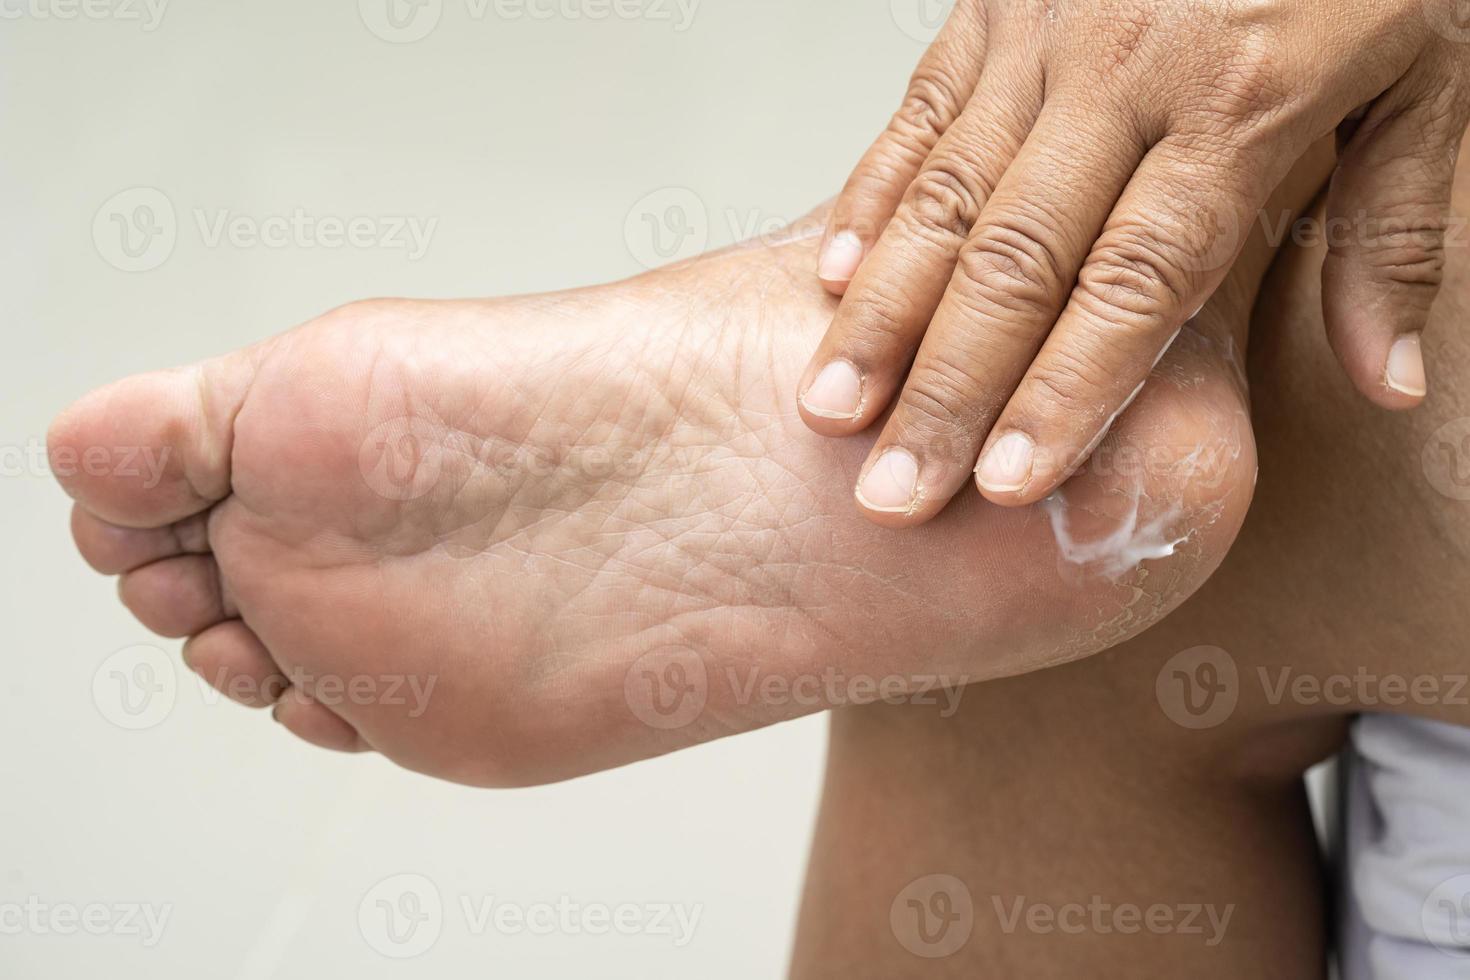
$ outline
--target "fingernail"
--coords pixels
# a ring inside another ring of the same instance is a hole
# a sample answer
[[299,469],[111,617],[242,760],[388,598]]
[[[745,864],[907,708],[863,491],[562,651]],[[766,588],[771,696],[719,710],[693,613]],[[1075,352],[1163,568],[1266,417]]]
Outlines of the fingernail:
[[836,233],[825,246],[820,256],[818,272],[820,279],[831,282],[847,282],[852,279],[863,257],[863,246],[858,236],[853,231],[846,230]]
[[820,417],[836,419],[850,419],[855,417],[859,409],[861,394],[861,378],[856,368],[849,361],[835,360],[825,366],[802,396],[801,402],[809,412]]
[[918,470],[917,460],[907,451],[897,448],[890,448],[881,454],[860,481],[856,491],[857,498],[870,510],[888,512],[900,512],[908,510],[912,505],[916,493]]
[[1023,433],[1011,432],[1001,437],[982,457],[976,469],[977,482],[981,488],[994,492],[1010,492],[1022,489],[1030,479],[1033,466],[1035,447],[1033,441]]
[[1419,398],[1426,394],[1427,388],[1420,335],[1416,333],[1401,335],[1393,342],[1388,356],[1385,374],[1385,381],[1388,387],[1403,394]]

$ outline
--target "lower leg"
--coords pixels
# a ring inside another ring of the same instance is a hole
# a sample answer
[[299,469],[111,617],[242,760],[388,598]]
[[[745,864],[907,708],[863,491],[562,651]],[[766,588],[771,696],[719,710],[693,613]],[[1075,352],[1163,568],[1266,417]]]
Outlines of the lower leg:
[[[1470,551],[1470,515],[1463,469],[1470,401],[1470,342],[1459,326],[1470,312],[1470,265],[1453,249],[1425,343],[1434,391],[1420,411],[1395,415],[1366,404],[1342,375],[1325,340],[1318,285],[1324,248],[1318,243],[1283,251],[1258,301],[1250,367],[1262,475],[1247,525],[1222,567],[1187,605],[1145,634],[1085,663],[969,690],[961,715],[944,724],[896,709],[854,711],[834,723],[832,760],[796,957],[797,976],[824,976],[834,963],[883,964],[885,977],[935,972],[880,925],[895,896],[917,875],[956,866],[976,895],[977,937],[953,962],[963,968],[1009,963],[1014,975],[1321,976],[1324,928],[1316,852],[1299,786],[1301,773],[1342,746],[1350,717],[1358,711],[1401,712],[1468,725],[1461,637],[1470,626],[1464,600],[1463,556]],[[1165,902],[1182,889],[1237,908],[1225,944],[1175,959],[1182,946],[1150,935],[1068,938],[1043,943],[1003,933],[979,918],[998,878],[1009,892],[1119,889]],[[1457,181],[1457,214],[1470,213],[1470,173]],[[1421,898],[1409,892],[1408,920],[1417,921]]]
[[[1293,977],[1324,974],[1325,934],[1320,869],[1300,774],[1335,749],[1343,732],[1339,718],[1263,723],[1249,705],[1236,724],[1196,731],[1176,724],[1163,704],[1172,656],[1211,639],[1197,611],[1203,606],[1227,619],[1236,607],[1213,581],[1204,586],[1213,603],[1194,601],[1143,635],[1087,662],[968,688],[953,715],[915,706],[859,708],[834,716],[827,780],[793,967],[794,977],[903,976],[1120,977],[1124,976]],[[1259,230],[1217,303],[1240,350],[1256,286],[1272,255]],[[1321,160],[1299,172],[1281,194],[1299,206],[1321,182]],[[1274,575],[1258,570],[1255,592]]]
[[[792,969],[794,979],[1005,976],[1009,978],[1179,976],[1233,980],[1244,976],[1290,980],[1324,975],[1325,923],[1320,867],[1295,752],[1276,770],[1232,771],[1219,758],[1182,740],[1152,701],[1154,664],[1135,672],[1107,655],[1082,663],[966,689],[958,712],[887,705],[850,709],[834,716],[828,770]],[[1117,722],[1134,715],[1159,724]]]

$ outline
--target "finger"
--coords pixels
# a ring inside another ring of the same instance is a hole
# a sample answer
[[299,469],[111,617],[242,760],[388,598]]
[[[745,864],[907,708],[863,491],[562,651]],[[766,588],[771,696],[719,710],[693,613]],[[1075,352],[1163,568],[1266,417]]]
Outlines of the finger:
[[1138,391],[1184,323],[1203,307],[1243,246],[1252,221],[1280,175],[1268,171],[1256,151],[1207,151],[1166,139],[1152,148],[1125,189],[1081,269],[1065,310],[996,422],[975,472],[976,483],[988,500],[1009,505],[1031,503],[1048,495],[1085,460]]
[[[987,204],[964,247],[945,294],[856,493],[860,503],[883,524],[908,525],[930,519],[970,479],[983,437],[1063,306],[1081,264],[1113,204],[1146,149],[1142,134],[1099,124],[1100,114],[1056,99],[1048,104],[1034,131]],[[898,474],[913,481],[896,485],[888,471],[896,464],[904,464]]]
[[818,261],[818,276],[827,290],[839,296],[845,292],[864,255],[871,248],[941,136],[947,131],[974,94],[984,61],[986,35],[983,3],[964,2],[957,4],[911,78],[903,103],[851,174],[830,215]]
[[1465,109],[1447,90],[1415,99],[1391,89],[1361,122],[1343,150],[1328,193],[1328,253],[1323,266],[1323,309],[1329,341],[1355,387],[1374,403],[1389,409],[1412,408],[1423,399],[1428,389],[1420,339],[1442,279],[1456,154],[1465,126]]
[[274,703],[289,686],[289,682],[256,634],[239,619],[231,619],[217,624],[190,638],[184,645],[182,656],[187,666],[223,695],[247,707],[264,707]]
[[156,528],[133,528],[120,526],[106,521],[77,504],[73,507],[71,525],[73,536],[79,552],[91,567],[105,574],[119,574],[164,558],[185,554],[204,554],[210,551],[207,534],[208,512],[202,512],[170,525]]
[[893,219],[854,278],[799,387],[801,416],[812,429],[825,435],[847,435],[861,430],[886,408],[900,384],[906,368],[943,295],[958,254],[988,197],[1023,143],[1041,105],[1042,80],[1033,63],[1008,65],[998,56],[987,65],[974,101],[943,137],[908,190]]
[[236,614],[223,592],[218,567],[212,555],[184,555],[152,563],[124,574],[119,581],[119,594],[123,603],[145,627],[164,637],[182,637],[195,634]]

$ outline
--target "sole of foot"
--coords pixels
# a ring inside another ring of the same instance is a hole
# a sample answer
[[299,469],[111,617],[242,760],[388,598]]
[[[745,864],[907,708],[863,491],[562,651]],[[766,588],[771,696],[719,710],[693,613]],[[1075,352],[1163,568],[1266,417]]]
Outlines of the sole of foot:
[[1256,462],[1237,356],[1248,306],[1218,301],[1188,325],[1089,462],[1056,497],[1033,509],[1001,509],[968,492],[935,521],[911,531],[879,528],[860,515],[850,493],[870,437],[830,440],[812,434],[796,415],[795,383],[836,302],[811,277],[814,238],[748,245],[615,285],[555,295],[491,301],[369,301],[345,307],[249,349],[190,367],[129,378],[88,394],[59,416],[48,436],[53,469],[76,504],[72,531],[84,559],[120,580],[121,599],[145,627],[187,641],[184,660],[208,682],[242,704],[273,707],[278,721],[313,745],[380,752],[418,771],[474,785],[520,785],[568,778],[827,708],[884,699],[944,703],[966,684],[1094,654],[1146,628],[1190,595],[1224,557],[1248,507]]

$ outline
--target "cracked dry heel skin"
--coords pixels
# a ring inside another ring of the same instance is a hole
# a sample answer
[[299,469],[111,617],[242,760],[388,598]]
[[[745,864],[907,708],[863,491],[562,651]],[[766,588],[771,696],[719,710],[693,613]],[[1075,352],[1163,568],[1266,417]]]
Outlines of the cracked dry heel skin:
[[133,377],[88,394],[56,419],[49,442],[58,459],[93,448],[147,447],[167,457],[155,480],[114,470],[57,468],[77,505],[73,530],[83,556],[101,571],[122,575],[122,598],[143,624],[168,636],[191,636],[184,658],[206,680],[247,704],[273,702],[282,725],[319,746],[380,752],[412,769],[476,785],[534,784],[606,768],[835,705],[1014,674],[1092,654],[1144,629],[1188,596],[1215,568],[1236,534],[1250,499],[1256,459],[1236,363],[1256,272],[1239,273],[1180,337],[1089,464],[1047,508],[999,509],[970,491],[933,523],[907,532],[881,529],[859,516],[849,492],[870,440],[827,440],[809,432],[794,412],[797,377],[836,303],[810,277],[817,239],[808,235],[733,249],[623,283],[554,295],[490,301],[371,301],[347,306],[249,349],[188,368]]

